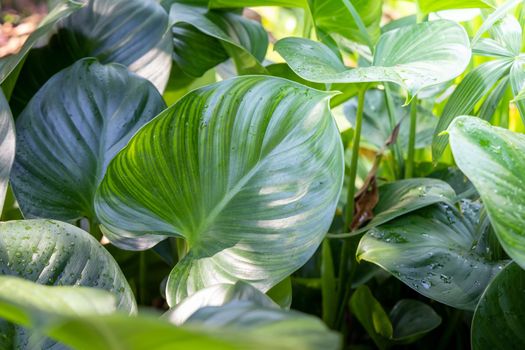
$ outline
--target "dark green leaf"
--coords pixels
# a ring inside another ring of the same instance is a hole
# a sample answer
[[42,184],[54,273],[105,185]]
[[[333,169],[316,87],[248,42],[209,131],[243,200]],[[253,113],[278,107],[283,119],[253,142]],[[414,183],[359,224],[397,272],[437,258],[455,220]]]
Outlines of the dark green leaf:
[[415,341],[441,324],[441,318],[431,307],[424,303],[416,300],[407,299],[403,299],[398,301],[390,313],[390,319],[393,325],[393,337],[396,342],[405,344],[414,342]]
[[93,200],[96,188],[104,175],[108,163],[141,126],[158,114],[165,106],[159,93],[150,82],[131,73],[123,66],[114,64],[102,65],[94,59],[84,59],[54,76],[35,96],[17,120],[17,152],[11,178],[14,191],[25,216],[51,218],[69,221],[84,217],[95,219]]

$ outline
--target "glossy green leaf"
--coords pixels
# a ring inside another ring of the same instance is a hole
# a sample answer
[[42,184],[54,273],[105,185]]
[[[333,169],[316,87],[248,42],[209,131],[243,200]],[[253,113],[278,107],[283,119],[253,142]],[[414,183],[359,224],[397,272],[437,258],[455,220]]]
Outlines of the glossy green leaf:
[[306,80],[322,83],[392,82],[398,84],[407,90],[413,97],[423,88],[451,80],[463,72],[470,59],[470,52],[468,36],[461,26],[451,21],[439,20],[404,27],[384,33],[380,38],[375,51],[372,66],[351,69],[345,66],[331,50],[323,44],[306,39],[298,38],[285,38],[276,43],[275,48],[297,74]]
[[1,215],[3,208],[7,190],[9,177],[15,156],[15,135],[14,124],[8,103],[0,88],[0,215]]
[[419,11],[424,15],[434,12],[446,10],[456,9],[479,8],[489,8],[493,7],[490,1],[482,0],[438,0],[440,1],[432,0],[417,0]]
[[172,42],[168,15],[155,0],[89,0],[86,6],[60,22],[55,34],[49,40],[47,45],[30,51],[20,75],[11,100],[14,116],[18,115],[32,97],[51,76],[82,58],[89,57],[96,57],[103,63],[119,63],[125,65],[133,72],[151,81],[159,91],[163,91],[168,80],[171,66]]
[[379,265],[419,293],[443,303],[460,309],[473,310],[482,293],[492,278],[502,267],[504,263],[491,261],[485,256],[485,252],[476,251],[477,237],[475,228],[470,220],[465,219],[466,214],[477,215],[476,211],[459,213],[454,207],[441,204],[402,217],[389,223],[372,229],[365,234],[361,240],[357,252],[357,258]]
[[525,101],[519,97],[521,92],[525,90],[525,58],[520,58],[522,59],[515,60],[511,68],[510,73],[510,83],[512,90],[513,94],[516,96],[515,101],[516,105],[518,108],[521,117],[524,122],[525,120]]
[[[39,285],[16,277],[0,275],[0,349],[62,349],[62,346],[42,336],[42,332],[45,327],[56,320],[58,314],[72,316],[99,314],[108,314],[115,311],[115,299],[111,293],[97,289],[74,286],[56,286],[52,287]],[[21,327],[16,327],[11,323],[6,323],[6,319],[27,327],[36,328],[36,333]]]
[[420,301],[409,299],[403,299],[398,301],[389,314],[393,327],[393,337],[397,344],[398,343],[407,344],[415,341],[441,324],[441,317],[428,305]]
[[493,87],[502,77],[508,73],[513,61],[512,59],[505,58],[488,62],[481,65],[469,72],[457,87],[449,99],[444,109],[434,133],[432,148],[432,154],[434,162],[438,161],[447,146],[448,140],[447,136],[442,134],[448,127],[453,120],[458,116],[471,113],[478,101],[490,91]]
[[[117,264],[109,253],[92,237],[87,233],[76,227],[62,222],[45,220],[26,220],[18,221],[0,222],[0,276],[5,275],[18,277],[44,285],[57,286],[78,286],[93,287],[105,290],[112,293],[116,299],[117,309],[127,313],[134,313],[136,309],[134,297],[126,280]],[[41,289],[35,288],[27,295],[17,292],[16,299],[26,307],[33,307],[36,302],[47,311],[68,311],[54,308],[49,298],[39,298],[37,292]],[[29,335],[23,328],[15,327],[10,329],[17,344],[27,344]],[[87,311],[88,306],[79,305],[74,309]],[[0,322],[0,329],[7,325]],[[5,313],[1,313],[1,317],[7,317]]]
[[255,344],[267,342],[270,348],[297,349],[339,349],[339,336],[330,330],[317,318],[294,311],[286,311],[273,307],[263,306],[247,301],[234,301],[223,306],[202,308],[196,312],[186,321],[185,326],[197,326],[212,330],[216,332],[229,330],[253,339]]
[[481,38],[483,34],[489,30],[493,29],[494,26],[501,23],[502,19],[506,17],[508,13],[520,3],[523,2],[520,0],[508,0],[503,4],[495,9],[495,11],[490,14],[483,22],[481,26],[472,40],[472,46],[476,45],[477,41]]
[[364,232],[374,227],[384,224],[401,216],[431,205],[438,203],[445,203],[452,206],[456,195],[452,187],[445,182],[440,180],[427,178],[412,178],[384,184],[379,187],[379,200],[374,209],[374,217],[366,226],[358,230],[358,232]]
[[474,117],[460,117],[455,119],[449,130],[452,150],[457,164],[474,185],[480,194],[495,232],[502,246],[509,256],[521,266],[525,266],[525,234],[523,228],[525,221],[525,206],[523,202],[525,188],[524,184],[525,164],[523,155],[525,151],[525,136],[502,128],[493,127],[486,122]]
[[65,0],[60,2],[40,23],[37,29],[28,37],[23,46],[17,54],[5,57],[0,60],[0,84],[2,84],[17,67],[22,61],[32,47],[41,39],[51,32],[57,22],[78,10],[84,5],[82,1]]
[[338,131],[328,109],[329,94],[278,78],[251,76],[228,80],[191,92],[140,130],[110,164],[97,193],[95,208],[105,233],[112,242],[128,249],[144,249],[169,236],[183,237],[188,242],[189,252],[172,271],[168,283],[167,299],[172,306],[197,290],[219,283],[232,283],[242,279],[265,292],[304,264],[317,249],[332,220],[343,179],[343,154]]
[[266,294],[268,296],[283,309],[290,309],[292,302],[293,295],[292,286],[292,281],[291,277],[287,277],[267,291]]
[[202,308],[212,306],[221,306],[234,301],[248,301],[260,306],[279,309],[279,307],[267,296],[248,284],[240,281],[233,284],[218,284],[200,290],[183,300],[167,312],[164,316],[176,325],[182,325],[196,312]]
[[379,302],[374,297],[368,286],[362,285],[353,293],[350,302],[350,307],[352,312],[363,326],[371,338],[372,338],[379,349],[387,349],[388,340],[393,336],[393,330],[392,325],[388,316]]
[[139,128],[163,110],[165,106],[159,93],[150,82],[131,73],[123,66],[114,64],[102,65],[94,59],[84,59],[57,74],[37,93],[17,120],[17,151],[11,177],[14,192],[25,216],[49,218],[71,221],[83,217],[95,219],[93,200],[96,188],[104,175],[108,163],[127,142]]
[[494,279],[488,287],[481,299],[474,314],[472,325],[471,339],[473,350],[495,350],[518,349],[525,347],[525,336],[523,319],[525,319],[525,272],[518,265],[513,263],[504,268]]
[[175,61],[186,73],[192,76],[200,76],[209,69],[231,56],[235,62],[238,74],[261,74],[266,72],[261,63],[264,60],[268,44],[268,35],[261,24],[232,12],[213,11],[203,7],[175,3],[171,6],[170,15],[170,22],[174,24],[173,30],[174,40],[174,52],[173,57]]

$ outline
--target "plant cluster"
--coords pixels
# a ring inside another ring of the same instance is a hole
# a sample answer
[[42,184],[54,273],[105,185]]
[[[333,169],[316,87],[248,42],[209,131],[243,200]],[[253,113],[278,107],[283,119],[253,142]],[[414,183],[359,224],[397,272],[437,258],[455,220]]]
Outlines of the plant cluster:
[[[331,349],[354,348],[519,349],[525,347],[525,156],[525,68],[524,43],[525,7],[520,0],[419,0],[409,3],[390,0],[49,0],[49,12],[18,53],[0,59],[0,349]],[[254,10],[270,12],[283,23],[257,19]],[[408,6],[413,11],[387,19],[390,10]]]

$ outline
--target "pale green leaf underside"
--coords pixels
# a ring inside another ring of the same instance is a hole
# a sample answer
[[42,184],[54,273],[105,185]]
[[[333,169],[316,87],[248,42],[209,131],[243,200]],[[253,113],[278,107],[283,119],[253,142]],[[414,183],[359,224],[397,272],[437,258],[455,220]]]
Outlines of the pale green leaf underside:
[[478,118],[465,116],[456,118],[449,128],[450,142],[457,165],[475,186],[483,201],[495,232],[503,248],[514,261],[524,268],[525,264],[525,215],[525,136],[499,127],[494,127]]
[[168,300],[171,306],[198,290],[219,283],[233,283],[242,279],[265,292],[304,264],[318,247],[332,219],[343,178],[343,155],[339,134],[328,108],[329,95],[283,79],[257,76],[247,76],[228,80],[191,92],[140,130],[110,164],[96,196],[96,209],[107,236],[116,244],[129,249],[144,249],[168,236],[184,237],[189,245],[189,252],[172,272],[168,284]]
[[3,207],[8,184],[9,177],[11,169],[15,156],[15,135],[14,124],[8,103],[0,88],[0,215],[1,215]]
[[512,263],[503,269],[494,279],[490,284],[481,299],[474,314],[472,325],[471,339],[473,350],[496,350],[521,349],[525,347],[525,327],[523,321],[525,318],[525,272],[516,264]]
[[17,152],[11,178],[13,188],[22,211],[26,217],[40,217],[69,221],[84,217],[95,219],[93,200],[96,189],[104,174],[108,163],[129,140],[139,128],[165,108],[162,97],[150,82],[130,72],[123,66],[114,64],[102,65],[94,59],[84,59],[55,75],[33,98],[17,120]]
[[392,82],[398,84],[407,90],[412,96],[417,94],[421,89],[451,80],[463,72],[467,65],[471,56],[468,37],[464,29],[459,25],[451,21],[441,20],[403,27],[384,33],[377,44],[372,66],[351,69],[345,66],[339,59],[328,47],[321,43],[301,38],[285,38],[276,43],[275,48],[297,74],[306,80],[321,83],[353,83],[376,82]]
[[454,208],[443,204],[424,209],[368,231],[361,240],[357,252],[357,258],[377,264],[420,293],[445,304],[462,309],[473,310],[480,296],[491,279],[502,267],[502,262],[492,262],[476,251],[475,246],[477,239],[472,222],[463,218]]

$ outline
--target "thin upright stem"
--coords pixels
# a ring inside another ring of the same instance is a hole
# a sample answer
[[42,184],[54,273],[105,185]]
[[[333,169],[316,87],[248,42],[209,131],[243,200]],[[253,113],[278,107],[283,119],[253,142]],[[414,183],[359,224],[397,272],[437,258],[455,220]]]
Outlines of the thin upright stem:
[[417,120],[417,100],[418,99],[414,98],[411,103],[410,108],[410,122],[409,139],[407,157],[407,162],[405,170],[405,178],[411,178],[413,175],[414,164],[415,152],[416,134]]
[[[348,181],[347,202],[344,220],[345,228],[350,230],[354,215],[354,200],[356,189],[355,183],[357,174],[357,169],[359,154],[362,123],[365,98],[366,90],[366,86],[363,86],[358,93],[358,105],[356,115],[356,120],[355,127]],[[348,277],[348,261],[350,257],[352,260],[352,270],[356,263],[355,260],[355,243],[348,239],[343,241],[339,269],[339,283],[337,296],[337,300],[341,302],[339,308],[343,310],[347,308],[342,303],[345,297],[346,285],[351,282]]]

